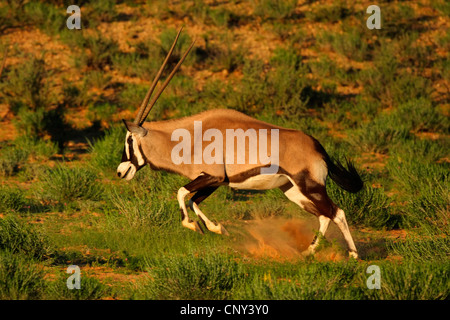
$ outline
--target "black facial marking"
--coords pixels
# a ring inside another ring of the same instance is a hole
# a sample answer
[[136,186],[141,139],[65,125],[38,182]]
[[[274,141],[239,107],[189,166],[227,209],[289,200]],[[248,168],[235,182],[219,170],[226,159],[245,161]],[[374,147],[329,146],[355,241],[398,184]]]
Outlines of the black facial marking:
[[131,134],[127,139],[128,146],[129,150],[130,159],[127,160],[131,161],[131,157],[132,159],[134,154],[133,149],[133,140]]
[[125,146],[122,154],[121,162],[124,162],[128,161],[127,155],[126,153]]
[[[121,163],[129,161],[130,162],[135,166],[136,170],[137,171],[144,167],[145,165],[145,161],[143,165],[138,165],[138,160],[134,153],[133,141],[133,137],[131,135],[126,139],[126,144],[123,151],[122,156]],[[143,154],[142,150],[140,146],[138,146],[139,151],[142,155]],[[126,174],[122,177],[124,178],[129,171],[129,169]],[[129,157],[127,156],[127,152],[125,151],[128,151]],[[128,147],[128,150],[125,149]]]

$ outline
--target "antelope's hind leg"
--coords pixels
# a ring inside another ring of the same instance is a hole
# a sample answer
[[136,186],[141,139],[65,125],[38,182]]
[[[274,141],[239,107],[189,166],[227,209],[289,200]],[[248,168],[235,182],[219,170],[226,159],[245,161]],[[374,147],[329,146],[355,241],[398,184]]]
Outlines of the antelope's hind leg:
[[334,216],[333,220],[339,228],[343,235],[347,243],[349,250],[349,256],[358,259],[358,255],[357,250],[350,232],[346,219],[345,214],[343,210],[339,208],[337,208],[335,218]]
[[[317,215],[317,210],[313,212],[311,211],[312,205],[312,201],[307,198],[300,190],[300,188],[296,185],[291,183],[289,187],[285,188],[281,188],[281,189],[289,200],[300,206],[303,209],[313,214]],[[324,237],[329,225],[329,223],[331,220],[330,218],[323,215],[319,215],[319,234],[315,236],[311,244],[306,250],[301,253],[304,255],[310,255],[315,253],[315,249],[319,245],[320,239]]]
[[338,226],[344,237],[347,243],[350,257],[358,258],[357,250],[349,230],[344,211],[336,206],[327,195],[325,186],[311,180],[305,180],[304,183],[298,184],[302,186],[301,188],[291,180],[292,187],[288,188],[282,189],[286,196],[292,201],[307,211],[319,217],[319,235],[315,237],[311,244],[304,253],[307,254],[313,254],[320,241],[320,238],[324,236],[330,221],[333,221]]

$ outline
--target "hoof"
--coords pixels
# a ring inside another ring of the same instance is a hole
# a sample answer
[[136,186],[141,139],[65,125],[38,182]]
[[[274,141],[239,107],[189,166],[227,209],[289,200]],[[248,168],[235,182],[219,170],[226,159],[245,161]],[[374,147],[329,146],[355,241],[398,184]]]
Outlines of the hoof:
[[217,233],[224,235],[229,236],[229,235],[228,231],[224,228],[222,224],[218,223],[218,225],[216,225],[220,228],[220,232]]
[[219,234],[226,235],[228,236],[229,235],[228,231],[224,228],[222,224],[218,223],[219,224],[215,224],[211,222],[207,225],[207,229],[212,232]]
[[193,221],[194,227],[194,231],[195,231],[203,235],[204,233],[200,226],[200,225],[196,220],[194,223]]
[[313,248],[310,247],[307,249],[302,252],[301,251],[301,255],[305,257],[314,255],[315,251]]
[[359,257],[357,252],[350,251],[349,253],[349,257],[351,258],[358,259]]
[[199,233],[203,235],[204,233],[199,224],[197,221],[187,221],[183,220],[182,223],[183,226],[189,229]]
[[311,245],[304,251],[302,251],[302,256],[304,256],[305,257],[314,255],[315,252],[316,254],[316,248]]

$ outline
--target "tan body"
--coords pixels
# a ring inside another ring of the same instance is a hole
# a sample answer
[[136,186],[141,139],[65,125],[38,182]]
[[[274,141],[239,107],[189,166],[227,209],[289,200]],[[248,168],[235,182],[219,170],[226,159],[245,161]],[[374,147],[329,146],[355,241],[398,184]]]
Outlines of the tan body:
[[[174,165],[171,159],[171,151],[179,141],[170,141],[174,129],[182,128],[187,129],[194,137],[194,121],[201,121],[203,125],[203,131],[216,128],[222,131],[224,137],[226,137],[225,129],[256,129],[279,129],[279,140],[284,142],[279,147],[279,165],[285,170],[294,174],[304,170],[317,171],[314,163],[323,161],[321,155],[316,152],[313,138],[300,131],[279,127],[260,121],[234,110],[224,109],[216,109],[207,111],[185,118],[164,121],[146,122],[142,126],[148,130],[148,135],[140,140],[142,149],[150,165],[154,168],[174,172],[193,180],[203,172],[213,176],[225,178],[226,175],[230,182],[241,182],[247,172],[265,165],[261,164],[236,164],[237,160],[232,164],[194,164],[194,149],[193,138],[191,142],[192,157],[191,164],[184,164]],[[247,138],[246,143],[246,159],[248,159],[249,142]],[[324,178],[323,172],[317,174],[318,179]],[[203,150],[210,142],[203,142]],[[226,157],[226,149],[224,143],[223,153]],[[268,145],[270,146],[270,135],[268,135]]]

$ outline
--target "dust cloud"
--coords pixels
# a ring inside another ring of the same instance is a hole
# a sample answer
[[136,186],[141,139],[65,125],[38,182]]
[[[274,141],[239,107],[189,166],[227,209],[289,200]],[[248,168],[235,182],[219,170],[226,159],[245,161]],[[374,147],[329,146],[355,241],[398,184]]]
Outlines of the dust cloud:
[[[270,218],[266,219],[260,219],[249,221],[245,226],[245,234],[240,245],[241,249],[254,257],[261,258],[267,258],[279,260],[300,260],[306,257],[301,253],[306,250],[311,243],[315,235],[318,226],[311,220],[294,218],[289,219],[285,218]],[[316,252],[315,257],[318,261],[342,261],[344,257],[334,245],[330,247],[322,248]]]
[[243,247],[252,255],[258,257],[268,257],[278,259],[283,259],[302,258],[301,252],[307,249],[314,237],[313,227],[311,223],[303,220],[297,219],[269,218],[270,219],[254,220],[248,223],[245,227],[247,234]]

